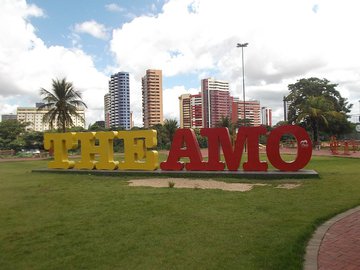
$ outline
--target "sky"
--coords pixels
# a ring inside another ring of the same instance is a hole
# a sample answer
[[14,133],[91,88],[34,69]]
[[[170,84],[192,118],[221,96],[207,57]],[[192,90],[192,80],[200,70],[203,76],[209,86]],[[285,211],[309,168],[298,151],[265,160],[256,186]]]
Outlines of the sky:
[[273,123],[283,120],[283,96],[288,94],[288,85],[302,78],[318,77],[327,79],[332,83],[338,84],[337,90],[353,104],[351,121],[355,121],[360,111],[360,40],[358,28],[360,24],[360,2],[356,0],[271,0],[132,0],[114,1],[65,0],[59,1],[37,0],[0,0],[0,114],[16,113],[17,106],[33,106],[41,100],[39,88],[51,89],[51,79],[67,77],[82,94],[84,102],[89,106],[86,112],[87,125],[104,119],[104,107],[103,96],[107,93],[110,75],[120,71],[130,72],[130,104],[136,126],[142,126],[141,89],[141,78],[149,68],[162,69],[163,75],[164,119],[179,119],[178,97],[184,93],[199,93],[201,79],[211,77],[229,82],[231,94],[242,99],[242,78],[241,49],[236,47],[236,43],[249,43],[244,52],[246,100],[260,100],[260,105],[273,109]]

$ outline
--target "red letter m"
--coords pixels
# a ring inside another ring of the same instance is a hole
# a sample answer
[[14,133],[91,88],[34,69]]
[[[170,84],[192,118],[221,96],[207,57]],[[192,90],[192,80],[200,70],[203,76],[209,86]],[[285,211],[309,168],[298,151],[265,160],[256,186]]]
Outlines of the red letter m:
[[238,132],[234,147],[232,146],[229,132],[227,128],[207,128],[201,129],[201,135],[208,138],[208,170],[224,170],[225,166],[224,162],[220,162],[220,146],[221,146],[224,156],[227,168],[232,171],[238,170],[241,161],[242,155],[244,149],[245,141],[247,142],[248,160],[243,165],[243,169],[246,171],[266,171],[268,166],[266,162],[261,162],[259,159],[259,136],[266,133],[265,127],[260,126],[258,127],[241,127]]

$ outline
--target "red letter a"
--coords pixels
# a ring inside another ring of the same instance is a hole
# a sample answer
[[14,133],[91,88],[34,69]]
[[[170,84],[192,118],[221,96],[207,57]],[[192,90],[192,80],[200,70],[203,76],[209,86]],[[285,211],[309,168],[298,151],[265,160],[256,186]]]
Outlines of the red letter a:
[[207,169],[206,163],[202,162],[202,157],[199,146],[197,142],[195,134],[192,129],[177,129],[174,135],[169,154],[167,161],[160,164],[160,168],[165,171],[182,170],[184,167],[184,163],[179,161],[181,157],[187,157],[190,159],[190,163],[186,163],[185,166],[186,170],[194,171],[197,170],[201,171]]

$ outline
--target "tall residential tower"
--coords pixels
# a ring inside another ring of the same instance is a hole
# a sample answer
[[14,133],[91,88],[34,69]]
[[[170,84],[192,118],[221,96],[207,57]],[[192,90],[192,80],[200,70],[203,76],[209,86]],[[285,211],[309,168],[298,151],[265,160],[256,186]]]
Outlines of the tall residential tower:
[[202,97],[201,93],[199,93],[194,95],[188,94],[184,94],[179,97],[180,120],[180,127],[183,128],[201,128],[203,127],[202,122]]
[[111,100],[110,93],[106,93],[104,97],[104,116],[105,128],[110,128],[110,114]]
[[[119,72],[111,76],[109,83],[110,105],[110,113],[109,117],[110,126],[113,127],[123,128],[127,130],[131,129],[130,118],[130,93],[129,72]],[[105,101],[106,103],[106,96]]]
[[150,69],[146,71],[146,75],[142,79],[142,95],[143,117],[143,123],[145,128],[148,128],[157,124],[163,124],[163,109],[162,86],[162,72],[163,71],[159,70]]
[[208,78],[201,81],[202,100],[203,120],[203,127],[207,128],[210,127],[215,127],[222,117],[230,117],[231,109],[231,99],[229,89],[229,84],[228,82],[216,80],[212,78]]
[[272,112],[271,108],[263,107],[261,107],[261,117],[262,125],[271,126],[272,126]]
[[[260,126],[261,124],[261,117],[260,102],[256,100],[249,101],[245,101],[245,115],[246,123],[244,123],[244,101],[242,101],[237,98],[233,98],[232,107],[232,122],[234,123],[238,123],[242,125],[255,126]],[[237,121],[241,121],[240,123]]]

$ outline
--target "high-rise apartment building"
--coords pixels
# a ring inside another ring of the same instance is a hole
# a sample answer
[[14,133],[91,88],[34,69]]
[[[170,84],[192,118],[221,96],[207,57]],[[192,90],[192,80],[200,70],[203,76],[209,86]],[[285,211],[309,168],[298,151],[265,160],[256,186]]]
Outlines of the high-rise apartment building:
[[193,95],[190,96],[191,117],[191,127],[194,128],[202,128],[203,126],[203,113],[202,96],[201,91],[200,93]]
[[[259,126],[261,125],[261,121],[260,102],[255,100],[253,101],[245,101],[245,113],[246,125],[255,126]],[[244,120],[244,101],[241,101],[237,98],[233,98],[232,105],[232,119],[233,123],[235,123],[239,120]]]
[[162,72],[163,71],[159,70],[150,69],[146,71],[146,75],[142,79],[142,95],[143,117],[143,123],[145,128],[148,128],[157,124],[163,124],[163,109],[162,86]]
[[110,114],[111,100],[110,93],[108,93],[104,95],[104,116],[105,128],[110,128]]
[[201,93],[199,93],[194,95],[188,94],[184,94],[179,97],[180,120],[180,127],[183,128],[202,128],[202,97]]
[[[42,131],[50,130],[50,124],[43,121],[44,115],[50,110],[45,108],[38,111],[38,107],[17,107],[17,121],[24,123],[28,123],[26,129],[28,130],[39,131],[44,132]],[[85,128],[85,112],[83,108],[78,108],[76,112],[77,112],[78,116],[71,116],[74,126],[82,127]],[[56,130],[58,127],[56,123],[55,122],[53,126]]]
[[129,72],[119,72],[110,76],[112,77],[109,82],[110,106],[109,122],[111,127],[123,128],[129,131],[130,127],[130,91]]
[[207,128],[208,127],[215,127],[222,117],[230,117],[231,111],[231,100],[229,90],[229,84],[228,82],[216,80],[212,78],[202,79],[201,84],[202,103],[203,107],[202,109],[203,113],[203,126]]
[[261,107],[261,119],[262,125],[271,126],[272,126],[272,112],[271,108],[263,107]]
[[179,97],[179,101],[180,119],[180,128],[191,128],[191,116],[190,97],[192,95],[188,94],[184,94]]

